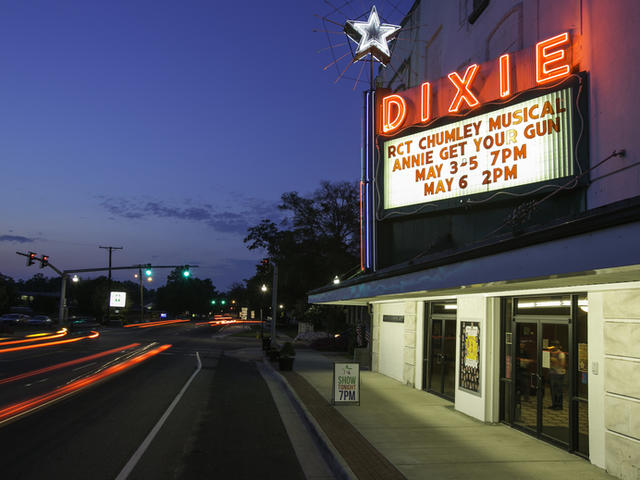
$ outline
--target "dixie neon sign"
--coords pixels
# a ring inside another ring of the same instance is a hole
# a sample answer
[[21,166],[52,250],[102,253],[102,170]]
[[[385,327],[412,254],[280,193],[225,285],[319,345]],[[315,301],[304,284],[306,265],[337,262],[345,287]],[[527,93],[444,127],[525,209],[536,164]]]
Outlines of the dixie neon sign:
[[[457,115],[464,110],[472,109],[486,102],[501,99],[507,99],[517,92],[559,81],[570,75],[572,68],[570,54],[571,43],[569,33],[565,32],[537,43],[532,54],[531,49],[500,56],[497,62],[488,62],[482,65],[474,64],[468,66],[463,73],[452,72],[435,85],[425,81],[420,87],[397,94],[384,95],[379,104],[378,134],[388,136],[396,134],[401,128],[428,123],[439,116],[450,115]],[[517,77],[518,85],[515,81],[514,67],[516,63],[521,64],[524,71]],[[526,70],[530,70],[533,63],[534,78],[523,78]],[[482,85],[476,88],[476,81],[480,74],[483,78]],[[434,91],[437,95],[434,101]]]

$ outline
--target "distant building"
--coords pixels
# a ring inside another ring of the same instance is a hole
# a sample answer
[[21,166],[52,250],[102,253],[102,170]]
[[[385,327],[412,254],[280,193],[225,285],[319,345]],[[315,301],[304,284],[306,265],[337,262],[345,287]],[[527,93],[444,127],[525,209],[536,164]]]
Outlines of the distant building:
[[363,224],[363,274],[312,292],[310,303],[365,306],[372,312],[372,369],[420,389],[448,398],[459,411],[486,422],[503,422],[580,455],[622,479],[640,474],[640,248],[640,97],[637,90],[640,2],[633,0],[601,1],[417,0],[403,23],[389,66],[383,69],[375,92],[376,120],[371,177],[362,180],[373,192],[373,205]]

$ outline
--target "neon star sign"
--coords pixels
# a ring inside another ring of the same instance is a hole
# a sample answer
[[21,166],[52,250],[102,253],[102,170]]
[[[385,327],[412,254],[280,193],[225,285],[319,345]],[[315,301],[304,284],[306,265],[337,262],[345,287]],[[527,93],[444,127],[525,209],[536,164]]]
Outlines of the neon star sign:
[[367,21],[356,21],[348,20],[344,27],[345,34],[358,45],[353,61],[354,62],[358,61],[370,54],[379,62],[385,66],[389,63],[391,54],[388,43],[396,37],[401,27],[396,25],[386,24],[381,24],[375,5],[373,6]]

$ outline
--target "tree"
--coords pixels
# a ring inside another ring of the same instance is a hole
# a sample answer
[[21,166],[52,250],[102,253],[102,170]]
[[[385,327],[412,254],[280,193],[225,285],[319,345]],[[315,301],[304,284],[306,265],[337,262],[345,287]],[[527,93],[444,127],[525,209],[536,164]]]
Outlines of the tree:
[[[324,182],[309,196],[303,196],[294,191],[282,194],[279,208],[289,214],[279,227],[271,219],[264,219],[257,225],[249,228],[245,241],[249,250],[264,250],[279,266],[278,301],[295,310],[294,314],[300,317],[307,309],[307,292],[330,282],[334,276],[354,269],[359,263],[359,194],[357,184],[348,182]],[[269,270],[258,264],[255,277],[246,282],[251,296],[261,283],[271,284]]]
[[0,313],[4,313],[9,311],[10,307],[16,302],[17,292],[18,291],[15,282],[9,277],[0,274]]
[[157,289],[156,298],[157,307],[162,310],[165,310],[175,315],[187,312],[199,314],[205,314],[211,310],[211,300],[219,295],[219,294],[209,278],[204,280],[193,277],[184,277],[182,274],[182,268],[176,268],[168,275],[166,285]]

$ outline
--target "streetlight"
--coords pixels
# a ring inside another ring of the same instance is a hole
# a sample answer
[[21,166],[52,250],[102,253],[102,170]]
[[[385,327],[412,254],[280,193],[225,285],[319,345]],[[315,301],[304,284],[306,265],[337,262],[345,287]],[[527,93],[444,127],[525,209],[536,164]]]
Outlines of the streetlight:
[[337,285],[340,284],[340,278],[336,275],[333,280],[333,284]]
[[260,289],[263,295],[262,296],[260,304],[260,311],[261,333],[261,339],[264,343],[264,330],[263,311],[263,307],[264,295],[267,291],[267,287],[266,284],[262,284],[261,288]]
[[77,274],[72,277],[72,282],[77,283],[79,282],[79,278]]

